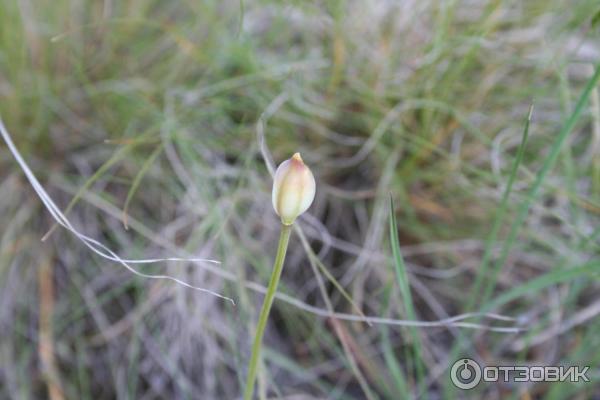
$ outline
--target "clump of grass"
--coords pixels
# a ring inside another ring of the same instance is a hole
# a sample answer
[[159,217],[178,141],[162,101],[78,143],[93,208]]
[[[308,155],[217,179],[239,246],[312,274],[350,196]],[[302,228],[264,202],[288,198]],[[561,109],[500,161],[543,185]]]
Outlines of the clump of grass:
[[[448,358],[469,355],[485,363],[597,365],[598,302],[597,268],[600,182],[598,89],[592,78],[599,57],[596,1],[582,1],[567,7],[560,2],[535,0],[517,5],[494,1],[416,2],[243,2],[215,2],[98,2],[57,0],[51,4],[0,3],[0,113],[17,146],[57,207],[66,215],[73,226],[127,258],[200,257],[222,261],[206,269],[180,262],[138,266],[146,274],[165,274],[236,300],[236,305],[157,280],[140,279],[85,250],[76,237],[57,231],[41,244],[39,240],[54,223],[23,178],[7,148],[0,147],[0,397],[44,398],[58,381],[65,398],[98,399],[118,398],[237,398],[243,393],[257,303],[273,268],[269,250],[278,239],[278,221],[270,209],[268,185],[256,129],[262,130],[265,144],[278,160],[295,151],[302,152],[321,184],[316,204],[304,218],[299,242],[292,240],[262,349],[265,366],[259,377],[259,395],[347,398],[393,398],[399,389],[409,397],[460,397],[465,395],[447,383]],[[593,385],[538,384],[520,387],[482,386],[468,395],[481,398],[502,395],[556,398],[592,396]],[[54,284],[52,316],[40,316],[39,269],[48,266]],[[469,323],[512,328],[518,322],[528,329],[466,332]],[[38,353],[39,332],[53,340],[54,358]],[[535,108],[526,146],[522,147],[523,119],[533,101]],[[389,232],[389,193],[394,197],[397,229]],[[486,291],[485,301],[465,299],[477,286]],[[481,319],[480,312],[507,315],[517,320]],[[499,206],[505,217],[489,241]],[[434,325],[406,326],[414,318]],[[53,363],[52,378],[40,366]],[[503,197],[511,175],[513,188]]]

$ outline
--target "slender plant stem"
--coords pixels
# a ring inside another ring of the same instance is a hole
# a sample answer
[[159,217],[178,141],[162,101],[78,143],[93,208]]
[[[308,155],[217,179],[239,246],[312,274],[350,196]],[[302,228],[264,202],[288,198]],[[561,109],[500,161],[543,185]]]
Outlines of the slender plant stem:
[[252,398],[257,372],[263,335],[280,278],[288,246],[292,225],[286,225],[282,224],[278,247],[272,274],[270,280],[260,314],[252,349],[244,395],[244,400],[251,400]]

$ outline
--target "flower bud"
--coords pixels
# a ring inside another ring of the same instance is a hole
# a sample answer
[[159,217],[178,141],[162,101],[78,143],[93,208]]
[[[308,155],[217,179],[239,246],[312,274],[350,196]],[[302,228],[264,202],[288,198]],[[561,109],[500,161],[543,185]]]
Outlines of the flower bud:
[[299,153],[295,153],[291,158],[280,164],[275,173],[272,195],[272,201],[275,211],[281,218],[283,225],[291,225],[299,215],[303,213],[309,208],[313,201],[315,196],[316,186],[314,177],[311,171],[304,163]]

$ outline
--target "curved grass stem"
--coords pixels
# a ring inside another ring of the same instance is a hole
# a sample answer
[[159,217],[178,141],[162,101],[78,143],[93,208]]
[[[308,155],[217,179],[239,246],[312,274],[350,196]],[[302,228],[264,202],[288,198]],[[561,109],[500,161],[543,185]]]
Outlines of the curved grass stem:
[[286,225],[282,224],[278,247],[273,269],[267,291],[261,310],[252,347],[252,351],[248,371],[244,394],[244,400],[250,400],[253,395],[259,361],[263,335],[265,330],[271,308],[280,278],[288,246],[292,225]]

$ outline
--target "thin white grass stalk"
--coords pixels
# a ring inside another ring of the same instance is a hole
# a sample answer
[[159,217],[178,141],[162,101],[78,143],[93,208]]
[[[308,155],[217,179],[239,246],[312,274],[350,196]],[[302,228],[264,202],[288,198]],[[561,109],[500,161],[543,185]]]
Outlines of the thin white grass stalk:
[[17,149],[1,118],[0,119],[0,132],[9,149],[27,177],[30,183],[45,206],[57,223],[72,233],[86,246],[95,253],[104,258],[119,263],[134,274],[143,278],[169,280],[191,289],[209,294],[223,299],[235,304],[235,302],[230,298],[210,290],[192,285],[177,278],[167,275],[157,275],[140,272],[128,264],[145,264],[170,261],[176,261],[195,262],[199,263],[206,262],[219,264],[219,261],[209,259],[193,258],[176,258],[172,257],[168,258],[127,260],[120,257],[113,251],[106,246],[96,240],[85,235],[76,230],[65,216],[56,205],[39,182]]
[[265,136],[265,130],[267,121],[288,99],[287,93],[283,92],[272,101],[261,115],[256,125],[257,137],[258,142],[261,153],[269,174],[273,177],[275,173],[275,164],[266,143]]
[[[370,316],[365,316],[336,312],[331,314],[328,310],[310,305],[292,296],[279,292],[274,296],[279,300],[283,301],[299,309],[317,316],[327,318],[333,318],[348,321],[369,323],[375,325],[382,325],[431,328],[453,327],[509,333],[516,333],[525,331],[527,327],[497,327],[488,325],[463,322],[459,322],[466,319],[475,318],[475,319],[484,318],[495,320],[510,322],[519,322],[518,319],[493,313],[467,313],[443,319],[430,321],[407,320]],[[250,289],[263,294],[267,291],[265,287],[253,282],[246,282],[244,286]]]

